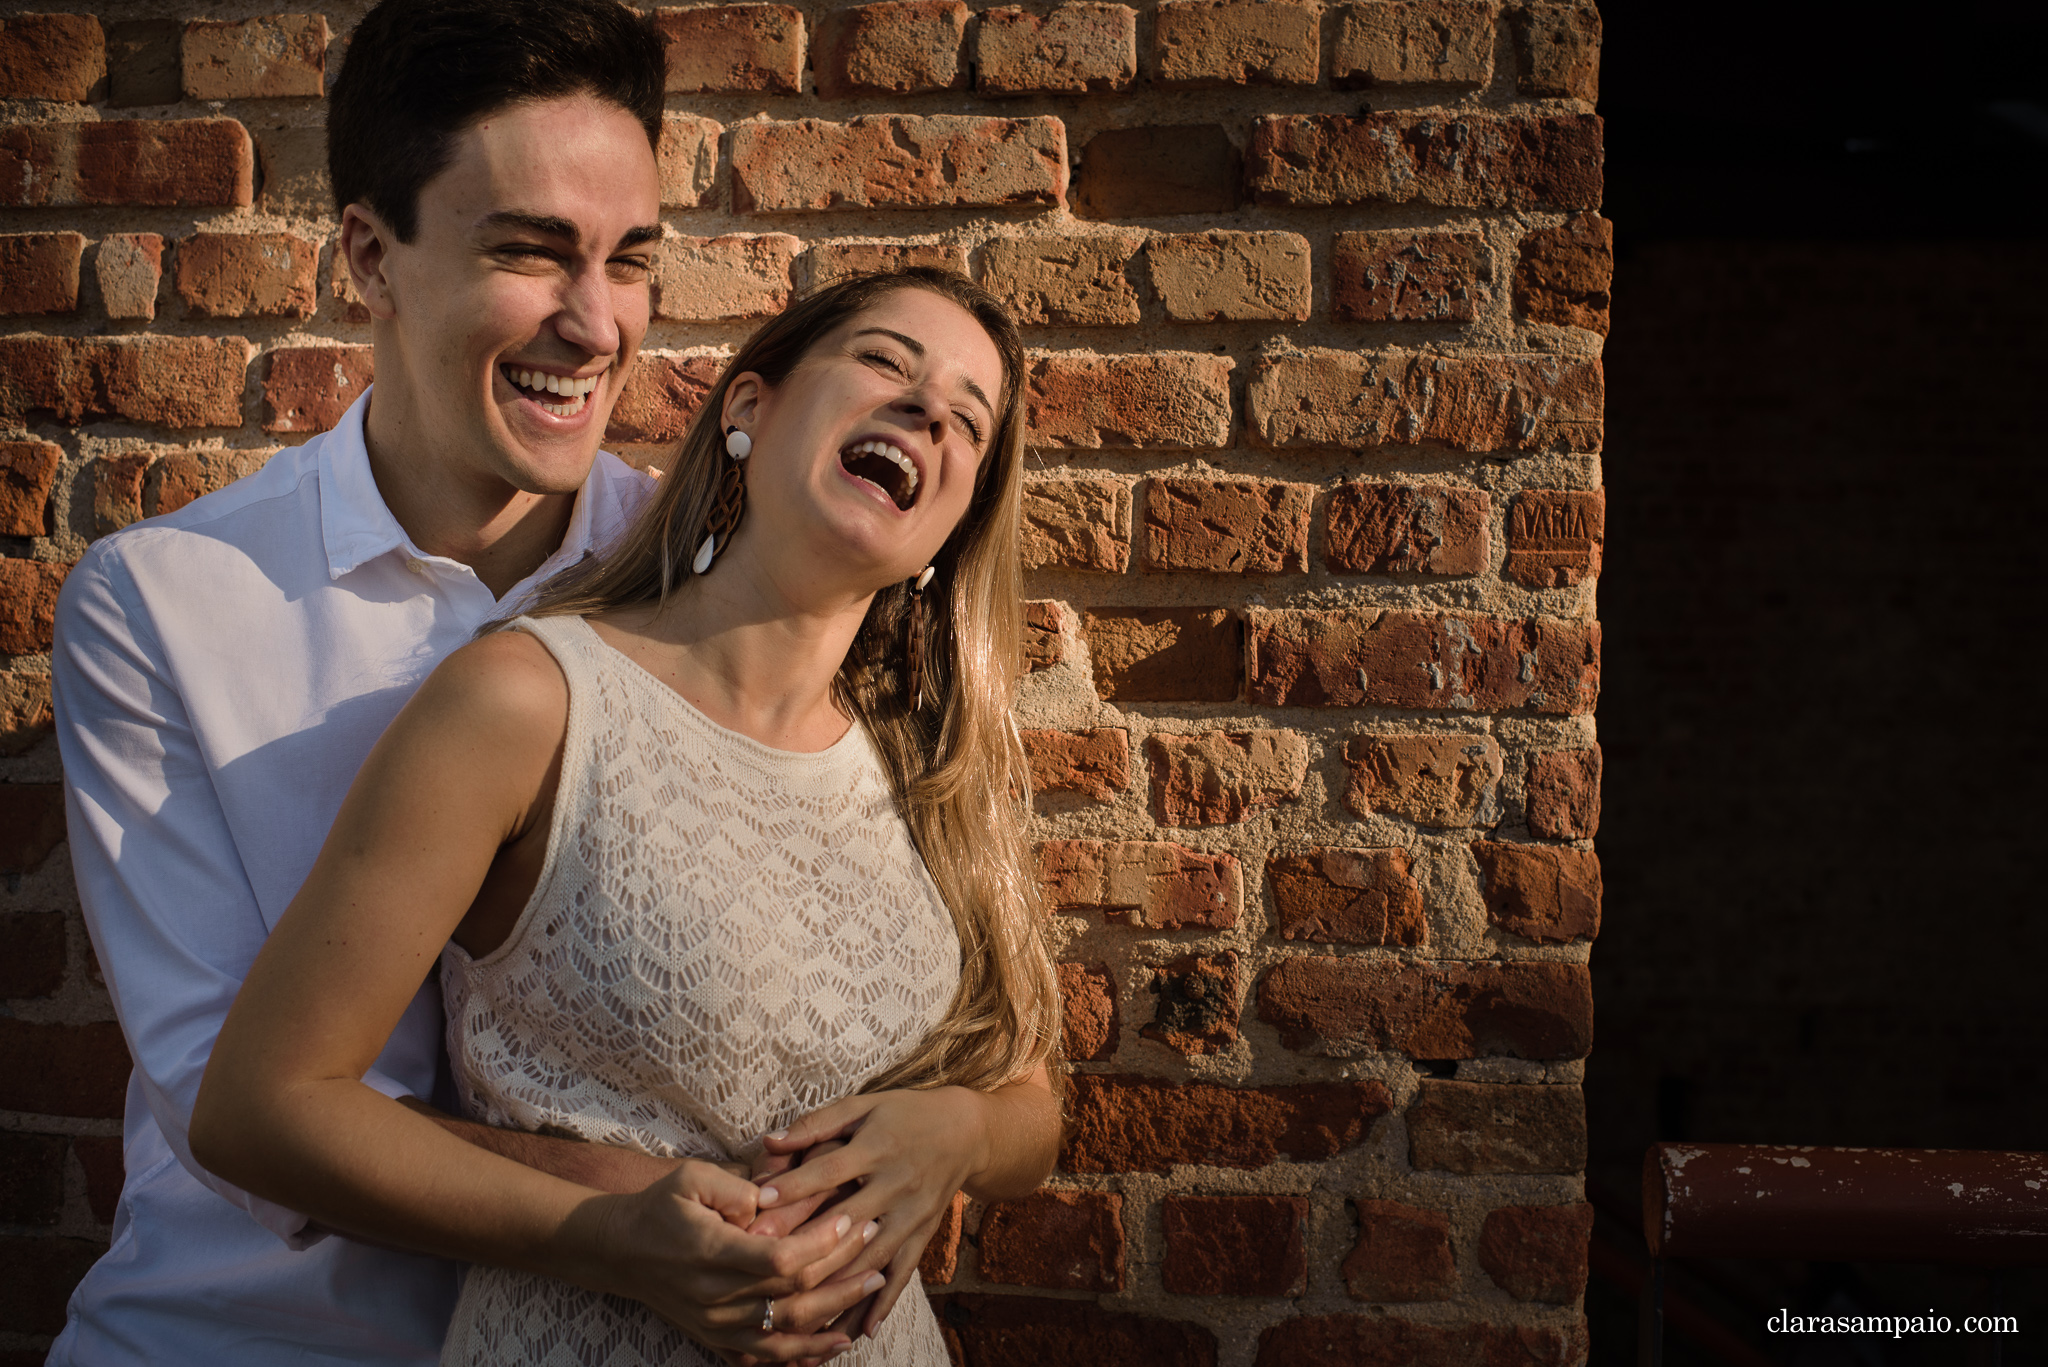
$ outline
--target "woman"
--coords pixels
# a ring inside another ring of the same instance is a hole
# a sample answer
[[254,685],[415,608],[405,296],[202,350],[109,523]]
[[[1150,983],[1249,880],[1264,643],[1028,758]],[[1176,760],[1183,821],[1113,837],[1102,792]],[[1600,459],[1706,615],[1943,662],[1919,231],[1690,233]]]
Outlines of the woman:
[[[472,1261],[444,1362],[697,1363],[718,1355],[941,1365],[947,1359],[914,1267],[956,1188],[990,1200],[1031,1190],[1050,1168],[1058,1137],[1051,1073],[1057,1002],[1026,875],[1019,803],[1027,772],[1007,710],[1020,665],[1017,560],[1023,357],[1014,327],[990,296],[949,273],[918,270],[846,281],[796,304],[745,344],[711,392],[659,491],[620,548],[546,588],[529,616],[456,652],[432,675],[367,760],[311,875],[258,958],[214,1051],[192,1126],[194,1153],[228,1180],[340,1230]],[[458,1086],[473,1118],[629,1146],[686,1161],[642,1194],[609,1197],[479,1151],[358,1081],[438,955]]]

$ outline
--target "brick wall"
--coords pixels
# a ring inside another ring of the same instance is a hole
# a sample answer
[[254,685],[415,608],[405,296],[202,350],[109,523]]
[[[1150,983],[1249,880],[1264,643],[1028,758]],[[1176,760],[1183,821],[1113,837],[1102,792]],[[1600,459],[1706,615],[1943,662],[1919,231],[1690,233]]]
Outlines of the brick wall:
[[[1585,1355],[1582,1061],[1592,1041],[1587,953],[1599,923],[1596,579],[1601,567],[1601,365],[1612,246],[1601,203],[1596,12],[1587,4],[1478,0],[1171,0],[976,8],[950,0],[657,9],[672,46],[657,323],[610,432],[616,450],[657,461],[729,348],[797,291],[847,271],[907,259],[963,268],[1014,305],[1033,348],[1027,540],[1035,661],[1020,707],[1039,782],[1039,868],[1055,911],[1075,1080],[1070,1141],[1046,1192],[986,1209],[965,1205],[926,1263],[967,1362],[1260,1363],[1578,1361]],[[33,1361],[112,1217],[124,1057],[69,882],[47,709],[50,610],[66,567],[92,538],[215,489],[332,422],[370,378],[369,327],[334,266],[320,102],[361,7],[287,16],[156,3],[0,19],[0,780],[5,1006],[0,1035],[0,1349]]]

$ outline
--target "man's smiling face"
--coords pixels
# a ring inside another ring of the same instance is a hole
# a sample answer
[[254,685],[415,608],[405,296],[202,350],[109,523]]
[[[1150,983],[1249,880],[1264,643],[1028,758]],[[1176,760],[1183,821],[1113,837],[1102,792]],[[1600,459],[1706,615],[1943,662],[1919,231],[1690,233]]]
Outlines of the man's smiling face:
[[375,427],[388,434],[395,418],[406,455],[434,460],[452,478],[541,494],[570,493],[582,483],[649,320],[652,255],[660,236],[658,172],[645,131],[634,115],[585,93],[498,108],[455,138],[449,164],[420,190],[415,240],[400,244],[388,235],[380,267],[389,292],[371,305],[380,321]]

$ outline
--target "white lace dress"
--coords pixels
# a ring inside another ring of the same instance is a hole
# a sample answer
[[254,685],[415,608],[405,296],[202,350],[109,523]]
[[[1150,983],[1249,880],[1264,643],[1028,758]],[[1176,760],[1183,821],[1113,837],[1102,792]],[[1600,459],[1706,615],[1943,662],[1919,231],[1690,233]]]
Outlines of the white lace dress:
[[[829,749],[808,755],[774,750],[715,724],[572,615],[518,621],[550,649],[567,678],[570,698],[564,759],[545,863],[534,893],[504,945],[478,960],[451,943],[441,960],[451,1062],[468,1117],[527,1130],[556,1125],[590,1140],[662,1155],[722,1160],[756,1154],[759,1136],[852,1092],[910,1052],[945,1014],[959,977],[959,943],[950,917],[913,845],[867,733],[857,725]],[[443,1364],[545,1364],[549,1367],[717,1366],[720,1360],[635,1302],[597,1295],[548,1277],[478,1265],[469,1269],[443,1352]],[[949,1360],[923,1288],[913,1282],[873,1338],[834,1362],[945,1367]]]

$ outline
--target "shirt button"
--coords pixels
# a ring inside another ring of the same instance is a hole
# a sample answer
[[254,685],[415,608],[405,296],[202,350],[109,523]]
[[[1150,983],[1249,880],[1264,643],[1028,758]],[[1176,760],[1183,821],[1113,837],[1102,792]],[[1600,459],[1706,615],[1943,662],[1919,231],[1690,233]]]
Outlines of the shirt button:
[[405,561],[407,570],[416,575],[425,573],[425,564],[417,558],[409,558]]

